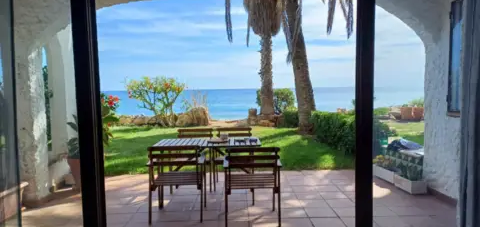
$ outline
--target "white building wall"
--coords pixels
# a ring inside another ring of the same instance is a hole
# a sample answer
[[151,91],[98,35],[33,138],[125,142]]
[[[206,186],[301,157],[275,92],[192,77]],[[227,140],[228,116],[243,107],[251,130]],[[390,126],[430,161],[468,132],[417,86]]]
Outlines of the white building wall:
[[53,96],[51,100],[51,108],[52,144],[52,151],[54,155],[60,155],[68,153],[67,140],[77,135],[67,124],[68,121],[73,121],[72,115],[76,114],[75,81],[73,57],[73,47],[71,31],[71,27],[70,25],[55,35],[46,46],[47,58],[47,63],[49,71],[49,85],[53,92]]
[[71,32],[71,27],[70,25],[55,35],[46,46],[47,58],[47,65],[49,73],[49,86],[53,93],[51,100],[51,122],[52,144],[52,150],[49,157],[51,164],[49,167],[49,187],[61,182],[64,176],[70,172],[68,164],[64,159],[68,151],[67,143],[69,139],[77,135],[67,124],[68,121],[72,121],[72,115],[76,113],[76,107],[73,56],[73,46]]
[[450,4],[451,0],[403,0],[399,1],[387,0],[377,0],[377,4],[400,19],[406,24],[411,27],[420,38],[424,44],[426,56],[424,91],[425,91],[425,142],[424,175],[430,187],[452,198],[458,198],[459,177],[460,123],[460,118],[447,117],[447,105],[446,98],[448,90],[449,39],[450,28],[449,21]]
[[[460,137],[460,118],[447,116],[447,103],[446,99],[448,91],[449,40],[450,27],[448,16],[439,22],[443,23],[442,35],[437,43],[426,46],[426,55],[428,60],[426,64],[425,89],[425,146],[424,169],[424,176],[428,182],[430,187],[452,198],[458,199],[459,179]],[[449,10],[444,13],[448,15]]]
[[[44,93],[44,85],[42,71],[42,48],[37,48],[30,51],[26,51],[16,47],[15,58],[16,81],[17,125],[18,143],[20,163],[20,173],[22,181],[27,181],[30,185],[25,189],[24,198],[27,203],[31,201],[37,201],[43,198],[49,194],[49,189],[46,183],[48,180],[48,156],[46,126],[45,102]],[[15,47],[22,45],[17,42]]]

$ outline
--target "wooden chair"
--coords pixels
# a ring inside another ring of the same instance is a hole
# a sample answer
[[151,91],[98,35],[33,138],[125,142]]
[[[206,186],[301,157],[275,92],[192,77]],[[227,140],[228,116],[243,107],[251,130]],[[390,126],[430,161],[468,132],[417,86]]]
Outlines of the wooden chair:
[[211,128],[193,128],[189,129],[178,129],[178,133],[177,138],[212,138],[213,136],[213,129]]
[[[177,132],[178,130],[177,138],[206,138],[210,139],[214,136],[212,128],[185,128],[183,129],[178,129]],[[212,164],[211,166],[212,159],[207,159],[205,164],[210,167],[210,191],[211,191],[213,179],[215,179],[215,178],[214,174],[219,174],[212,170]],[[170,187],[170,192],[172,195],[172,187]],[[222,161],[223,164],[223,158],[221,161]],[[216,178],[218,179],[218,175]]]
[[[170,147],[148,147],[148,153],[149,161],[147,164],[149,175],[149,194],[148,198],[149,202],[149,208],[148,223],[151,224],[152,214],[152,194],[157,188],[158,190],[159,209],[162,209],[164,205],[164,186],[183,185],[196,185],[198,190],[200,190],[200,222],[203,222],[203,207],[206,206],[205,169],[205,156],[199,153],[199,146],[172,146]],[[164,172],[164,167],[174,167],[177,166],[195,166],[195,171],[176,171]],[[173,151],[176,153],[169,153]]]
[[[252,132],[251,134],[252,128],[250,127],[223,127],[219,128],[216,128],[217,133],[216,134],[217,138],[218,136],[219,138],[221,133],[228,133],[229,138],[230,137],[252,137]],[[214,166],[214,178],[214,182],[213,186],[215,192],[216,186],[215,182],[219,182],[219,166],[223,166],[224,157],[218,156],[218,154],[214,152],[212,158],[208,161],[212,161]]]
[[[252,205],[255,205],[255,189],[272,189],[272,210],[275,211],[275,195],[277,195],[278,203],[278,226],[281,226],[281,213],[280,170],[282,166],[280,161],[279,154],[280,148],[274,147],[265,147],[261,148],[231,148],[227,149],[227,155],[224,160],[225,182],[225,226],[228,227],[228,196],[236,189],[249,189],[252,193]],[[236,169],[250,169],[249,173],[245,173],[241,171],[232,171]],[[263,171],[255,174],[255,169],[260,169]]]
[[228,133],[229,137],[251,137],[252,135],[251,130],[252,132],[252,128],[250,127],[224,127],[220,128],[216,128],[217,134],[215,135],[219,138],[221,133]]

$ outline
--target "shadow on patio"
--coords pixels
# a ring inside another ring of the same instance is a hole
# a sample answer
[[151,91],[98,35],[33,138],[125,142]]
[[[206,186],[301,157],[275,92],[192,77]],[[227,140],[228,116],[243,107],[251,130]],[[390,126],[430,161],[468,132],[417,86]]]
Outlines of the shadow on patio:
[[[354,226],[355,215],[354,170],[326,171],[282,171],[282,226],[294,227],[320,227]],[[374,179],[374,220],[379,227],[398,227],[402,226],[421,227],[448,227],[455,226],[456,218],[456,212],[455,207],[449,206],[429,195],[421,196],[412,196],[379,179]],[[204,224],[199,224],[199,191],[191,187],[180,187],[171,195],[166,191],[164,210],[158,210],[157,197],[154,192],[153,226],[173,226],[177,227],[186,226],[224,226],[223,178],[220,174],[220,182],[217,186],[217,192],[208,192],[206,212],[204,210]],[[106,178],[106,195],[107,219],[108,227],[119,227],[148,226],[147,219],[148,204],[147,199],[147,187],[148,175],[124,175]],[[276,215],[271,210],[272,198],[271,191],[256,190],[255,206],[251,206],[251,196],[248,190],[236,190],[229,198],[229,220],[230,226],[276,226]],[[77,227],[81,226],[81,196],[77,194],[57,201],[53,201],[41,208],[24,211],[23,216],[24,227],[34,226],[68,226]]]

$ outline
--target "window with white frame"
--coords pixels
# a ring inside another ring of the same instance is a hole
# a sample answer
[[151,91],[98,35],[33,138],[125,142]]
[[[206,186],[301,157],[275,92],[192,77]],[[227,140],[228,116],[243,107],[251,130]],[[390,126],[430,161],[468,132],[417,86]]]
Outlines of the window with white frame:
[[460,90],[461,86],[460,81],[461,64],[462,42],[462,27],[463,23],[462,16],[462,0],[457,0],[452,2],[451,6],[450,21],[450,46],[449,63],[448,84],[447,107],[448,113],[457,114],[460,112]]

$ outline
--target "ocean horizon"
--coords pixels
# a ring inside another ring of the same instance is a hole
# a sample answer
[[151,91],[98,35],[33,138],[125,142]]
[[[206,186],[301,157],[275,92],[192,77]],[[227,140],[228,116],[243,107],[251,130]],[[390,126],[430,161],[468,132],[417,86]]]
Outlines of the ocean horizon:
[[[193,92],[199,92],[206,94],[209,113],[213,119],[220,120],[234,120],[247,118],[249,108],[260,108],[256,103],[256,89],[196,89],[194,90],[186,90],[179,96],[173,110],[177,113],[184,112],[183,105],[183,100],[191,98]],[[355,95],[355,87],[317,87],[313,88],[315,101],[317,110],[334,112],[338,108],[353,109],[351,101]],[[400,105],[407,103],[412,100],[420,98],[424,96],[424,92],[423,88],[393,88],[379,87],[375,89],[375,98],[374,106],[378,107]],[[139,107],[140,102],[134,99],[129,99],[127,91],[101,91],[108,95],[118,96],[120,100],[120,104],[116,114],[123,115],[141,115],[152,116],[153,112]]]

